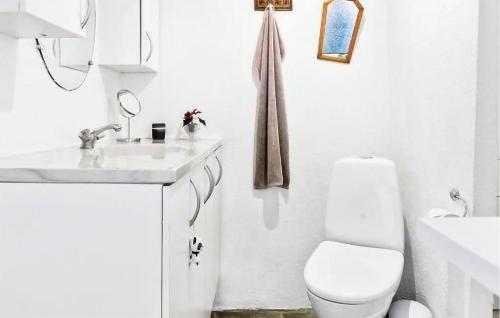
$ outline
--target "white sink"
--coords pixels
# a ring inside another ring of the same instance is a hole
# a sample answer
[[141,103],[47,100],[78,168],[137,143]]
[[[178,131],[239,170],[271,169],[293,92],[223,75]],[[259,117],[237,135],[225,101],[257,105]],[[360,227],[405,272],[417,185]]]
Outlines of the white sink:
[[155,159],[165,159],[167,155],[170,156],[185,153],[189,151],[189,148],[185,146],[184,147],[180,146],[164,144],[140,144],[136,145],[132,144],[118,144],[114,145],[97,148],[97,150],[101,156],[106,157],[143,157]]
[[98,145],[94,150],[82,150],[77,147],[63,148],[12,157],[0,158],[0,182],[47,183],[112,183],[169,184],[175,182],[193,167],[199,164],[216,149],[221,146],[221,141],[217,139],[201,139],[193,141],[183,140],[168,140],[164,143],[156,144],[146,141],[140,144],[122,144]]
[[431,248],[437,250],[440,254],[494,294],[500,295],[500,218],[482,218],[451,218],[437,219],[425,218],[420,220],[419,225],[419,237]]

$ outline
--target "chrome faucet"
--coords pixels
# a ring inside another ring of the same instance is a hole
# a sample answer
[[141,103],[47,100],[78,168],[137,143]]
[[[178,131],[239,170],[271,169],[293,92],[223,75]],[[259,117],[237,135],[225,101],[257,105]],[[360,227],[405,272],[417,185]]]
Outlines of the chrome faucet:
[[118,124],[111,124],[95,129],[94,131],[90,131],[89,129],[82,130],[79,135],[79,137],[82,141],[80,149],[94,149],[96,141],[101,139],[105,137],[100,135],[109,130],[113,130],[117,132],[121,131],[122,127]]

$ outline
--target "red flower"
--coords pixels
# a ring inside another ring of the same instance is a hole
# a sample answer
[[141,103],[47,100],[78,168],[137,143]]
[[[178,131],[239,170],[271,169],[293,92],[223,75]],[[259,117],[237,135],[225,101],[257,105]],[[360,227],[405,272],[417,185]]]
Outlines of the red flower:
[[204,120],[197,116],[196,115],[203,113],[197,109],[199,108],[195,108],[193,111],[189,112],[189,111],[184,114],[183,124],[185,126],[191,123],[196,118],[197,118],[199,122],[205,126],[206,126],[206,122]]

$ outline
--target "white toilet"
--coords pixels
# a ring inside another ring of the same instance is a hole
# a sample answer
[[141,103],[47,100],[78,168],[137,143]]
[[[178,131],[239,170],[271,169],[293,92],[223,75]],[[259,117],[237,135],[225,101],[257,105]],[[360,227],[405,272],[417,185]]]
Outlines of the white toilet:
[[320,318],[373,318],[384,317],[387,313],[394,295],[400,283],[404,262],[404,231],[398,183],[395,164],[388,159],[368,157],[337,160],[334,166],[327,207],[326,224],[326,240],[319,245],[308,261],[304,271],[304,277],[308,295],[313,308]]

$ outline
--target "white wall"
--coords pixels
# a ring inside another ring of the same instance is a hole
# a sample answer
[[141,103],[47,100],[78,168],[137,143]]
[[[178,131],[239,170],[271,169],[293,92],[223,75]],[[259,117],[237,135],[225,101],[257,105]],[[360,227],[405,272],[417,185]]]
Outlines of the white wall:
[[474,190],[474,200],[475,204],[474,215],[479,216],[498,216],[497,196],[499,192],[498,185],[499,131],[499,68],[494,66],[499,66],[499,5],[498,0],[481,0],[479,8],[478,67],[478,96],[476,116],[476,136]]
[[437,318],[456,317],[447,312],[447,308],[460,308],[454,299],[448,297],[446,285],[462,278],[451,276],[448,281],[446,262],[427,247],[422,245],[416,232],[416,225],[419,217],[424,217],[431,207],[459,208],[450,204],[448,191],[456,185],[470,201],[473,197],[477,71],[478,1],[463,0],[435,1],[392,0],[389,7],[390,23],[391,110],[396,126],[394,133],[392,155],[399,164],[400,178],[409,239],[406,260],[411,263],[412,269],[405,274],[413,276],[417,298],[430,307]]
[[253,12],[253,1],[232,1],[222,0],[200,1],[170,0],[162,2],[162,64],[159,76],[124,76],[124,86],[139,92],[144,104],[144,114],[137,120],[138,134],[149,134],[151,121],[166,120],[171,134],[180,124],[183,113],[188,109],[196,107],[202,109],[212,131],[222,132],[225,144],[225,165],[222,275],[216,303],[217,308],[288,308],[309,307],[302,278],[305,262],[323,236],[323,221],[332,163],[335,159],[349,155],[370,153],[387,155],[390,144],[388,136],[392,116],[389,112],[388,80],[387,13],[386,1],[365,1],[366,14],[352,63],[348,65],[316,60],[316,53],[323,0],[294,1],[295,11],[277,14],[288,53],[284,66],[291,149],[292,182],[290,191],[253,191],[252,186],[254,123],[256,90],[252,81],[252,61],[263,12]]
[[83,128],[93,128],[108,122],[108,105],[114,105],[114,97],[119,79],[119,75],[93,67],[86,82],[81,89],[75,92],[66,92],[54,85],[46,73],[34,44],[34,40],[16,40],[0,34],[0,156],[46,149],[61,146],[75,145],[79,144],[78,133]]

